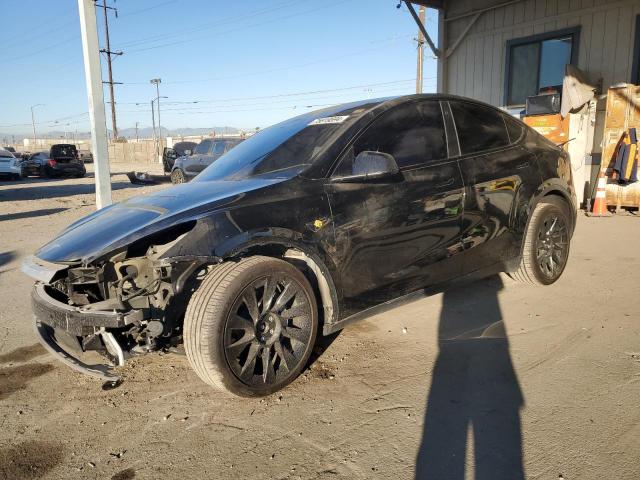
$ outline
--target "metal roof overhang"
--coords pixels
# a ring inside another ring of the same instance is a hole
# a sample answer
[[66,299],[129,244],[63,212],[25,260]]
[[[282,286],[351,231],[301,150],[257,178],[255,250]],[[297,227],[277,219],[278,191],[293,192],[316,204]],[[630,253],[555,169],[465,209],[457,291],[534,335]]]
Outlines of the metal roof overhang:
[[403,1],[404,2],[413,18],[418,26],[435,57],[440,57],[441,53],[431,38],[422,22],[420,20],[418,15],[415,10],[414,5],[425,6],[423,7],[440,9],[444,8],[444,0],[402,0],[397,4],[399,9]]
[[411,0],[410,3],[411,3],[429,8],[442,9],[444,8],[444,0]]

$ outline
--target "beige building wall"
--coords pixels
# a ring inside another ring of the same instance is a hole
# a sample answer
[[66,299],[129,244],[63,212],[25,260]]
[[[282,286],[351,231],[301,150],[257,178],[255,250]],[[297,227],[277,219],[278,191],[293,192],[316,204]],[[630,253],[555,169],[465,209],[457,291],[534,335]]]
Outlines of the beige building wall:
[[[443,92],[471,97],[499,106],[503,106],[507,41],[577,26],[581,26],[579,46],[578,67],[587,72],[594,83],[602,79],[604,92],[610,86],[618,83],[631,81],[636,16],[640,14],[640,0],[609,1],[605,0],[526,0],[515,2],[484,12],[471,27],[455,49],[440,67],[443,75],[440,85]],[[474,16],[457,17],[489,7],[507,3],[503,0],[445,0],[444,28],[441,38],[445,43],[445,50],[453,46]]]

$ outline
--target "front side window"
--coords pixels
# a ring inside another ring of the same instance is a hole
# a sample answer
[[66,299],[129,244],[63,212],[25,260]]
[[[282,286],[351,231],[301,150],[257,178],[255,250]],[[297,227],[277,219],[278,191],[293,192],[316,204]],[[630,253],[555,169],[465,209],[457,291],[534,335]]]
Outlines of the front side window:
[[391,154],[400,169],[418,166],[447,157],[446,144],[446,138],[440,104],[436,101],[419,102],[400,106],[382,114],[354,143],[342,160],[334,175],[338,176],[351,175],[354,157],[364,151],[373,151]]
[[576,62],[578,29],[573,29],[568,31],[551,33],[529,38],[512,40],[507,45],[507,81],[506,104],[510,106],[524,105],[527,97],[535,95],[546,89],[562,86],[566,65]]
[[473,103],[452,101],[450,104],[459,140],[462,155],[503,147],[509,145],[509,137],[503,117],[501,113],[493,108]]
[[194,153],[199,154],[206,154],[209,152],[211,145],[212,142],[209,140],[203,140],[201,143],[196,146]]

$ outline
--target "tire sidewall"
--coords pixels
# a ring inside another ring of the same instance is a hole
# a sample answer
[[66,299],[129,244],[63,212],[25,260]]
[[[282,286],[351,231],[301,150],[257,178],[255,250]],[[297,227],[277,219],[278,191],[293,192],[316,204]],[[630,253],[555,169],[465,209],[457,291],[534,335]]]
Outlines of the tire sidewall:
[[[537,281],[544,285],[549,285],[555,283],[562,275],[568,263],[570,253],[572,221],[570,216],[569,207],[560,200],[552,197],[541,200],[536,206],[537,211],[539,208],[539,213],[530,226],[529,230],[529,234],[533,236],[531,243],[531,253],[532,265],[530,266]],[[537,234],[541,224],[552,212],[563,217],[567,230],[567,245],[566,258],[559,273],[553,278],[547,277],[542,271],[537,261],[537,249],[539,240]]]
[[[199,335],[209,335],[210,339],[208,351],[202,351],[201,355],[206,356],[215,366],[225,388],[234,394],[247,397],[261,396],[268,395],[283,388],[297,378],[306,365],[314,346],[318,328],[317,304],[312,288],[307,279],[298,269],[283,260],[271,259],[253,267],[245,269],[235,278],[225,292],[224,301],[213,309],[214,315],[212,328],[200,328]],[[279,382],[260,388],[247,385],[236,377],[229,366],[224,349],[225,328],[230,311],[238,298],[249,284],[264,276],[276,273],[283,273],[290,276],[297,281],[308,298],[311,306],[312,324],[311,339],[298,366]],[[211,306],[212,299],[208,299],[207,307]]]
[[170,179],[171,177],[171,182],[176,185],[179,184],[186,183],[186,179],[184,173],[179,169],[175,169],[171,174]]

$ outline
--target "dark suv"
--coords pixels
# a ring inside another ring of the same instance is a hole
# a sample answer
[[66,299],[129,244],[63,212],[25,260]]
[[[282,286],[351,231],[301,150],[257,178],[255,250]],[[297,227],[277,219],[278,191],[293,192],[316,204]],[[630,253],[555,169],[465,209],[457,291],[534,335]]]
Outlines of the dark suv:
[[22,163],[23,169],[25,175],[35,175],[43,177],[74,176],[80,178],[85,176],[86,170],[84,163],[81,159],[75,145],[69,144],[56,144],[51,146],[50,150],[39,152],[32,154]]
[[292,381],[306,365],[318,333],[328,335],[377,310],[371,308],[414,292],[427,292],[459,277],[505,271],[525,282],[547,285],[557,281],[566,266],[576,213],[568,154],[519,121],[494,107],[458,97],[422,95],[351,103],[306,114],[265,129],[221,157],[191,183],[110,206],[74,223],[24,263],[23,270],[37,280],[32,295],[37,329],[44,345],[70,366],[103,379],[117,380],[107,365],[88,366],[82,360],[85,350],[101,350],[119,366],[130,353],[142,353],[182,341],[193,369],[207,383],[240,395],[267,395]]
[[191,154],[176,158],[171,170],[171,179],[172,183],[177,184],[186,182],[200,173],[241,142],[241,138],[222,138],[220,139],[204,139],[197,145]]

